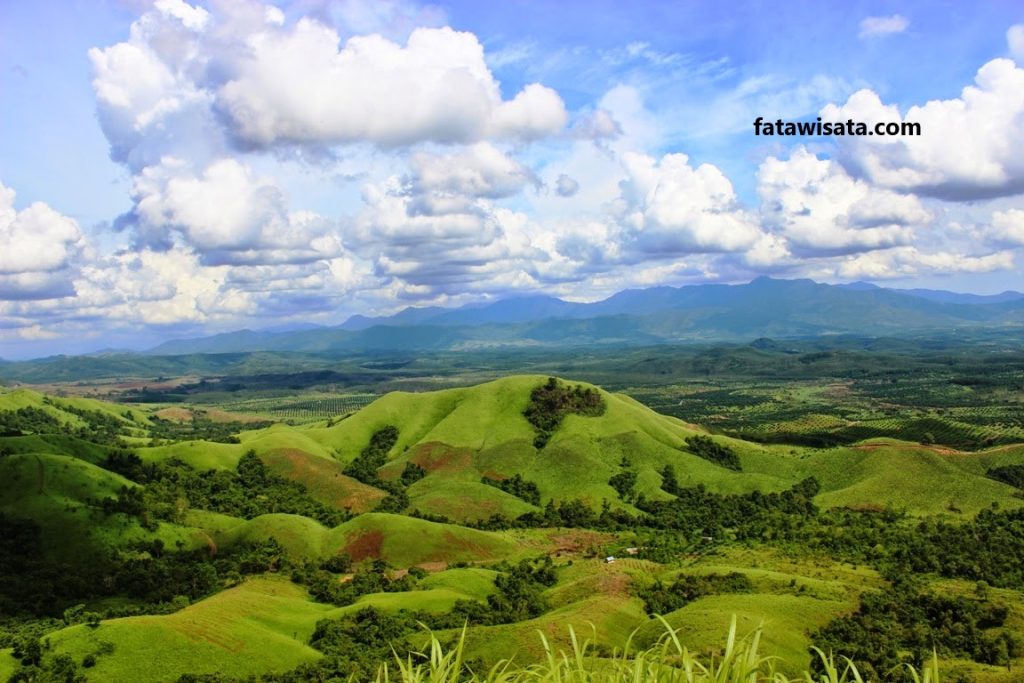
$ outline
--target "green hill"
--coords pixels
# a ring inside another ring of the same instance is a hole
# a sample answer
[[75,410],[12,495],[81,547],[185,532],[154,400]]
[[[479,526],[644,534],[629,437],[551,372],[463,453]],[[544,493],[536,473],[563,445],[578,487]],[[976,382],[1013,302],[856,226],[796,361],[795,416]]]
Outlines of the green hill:
[[138,541],[160,539],[169,547],[175,547],[179,540],[186,548],[200,545],[196,530],[161,523],[154,532],[144,529],[135,518],[120,514],[106,515],[96,504],[101,498],[116,497],[121,487],[136,485],[121,476],[70,456],[37,453],[12,455],[0,459],[0,511],[16,516],[30,518],[41,527],[44,552],[80,558],[83,553],[103,552],[112,547],[123,547]]
[[210,530],[210,534],[218,548],[273,538],[295,557],[323,559],[345,551],[355,561],[383,559],[392,566],[402,568],[415,565],[497,560],[523,553],[515,543],[500,534],[391,514],[369,513],[357,517],[333,529],[328,529],[313,520],[297,515],[267,514],[223,528]]
[[[91,654],[96,655],[96,665],[88,674],[90,680],[127,681],[174,681],[182,674],[221,674],[237,677],[287,670],[320,657],[320,653],[306,644],[317,621],[331,614],[334,608],[311,601],[301,588],[283,579],[253,579],[168,616],[142,616],[108,620],[93,628],[86,625],[76,625],[49,635],[50,641],[56,653],[70,654],[76,662]],[[96,654],[104,651],[104,642],[114,646],[111,654]]]
[[731,470],[686,451],[686,439],[704,432],[677,419],[659,414],[628,397],[599,390],[607,408],[601,416],[567,415],[542,450],[534,447],[534,429],[524,416],[532,390],[547,379],[542,376],[515,376],[472,387],[414,394],[397,392],[385,396],[333,427],[307,429],[307,435],[346,464],[356,457],[376,431],[390,425],[398,428],[399,436],[379,474],[385,478],[396,478],[408,461],[425,468],[427,476],[409,488],[410,507],[458,520],[481,519],[497,512],[513,517],[530,509],[530,505],[495,488],[480,486],[481,477],[504,478],[518,474],[537,485],[542,501],[581,498],[597,508],[604,499],[622,505],[608,481],[626,462],[637,475],[636,492],[655,499],[669,497],[661,488],[661,469],[671,464],[681,486],[703,485],[714,492],[780,491],[814,475],[823,487],[817,501],[821,506],[896,507],[915,514],[936,513],[971,515],[994,502],[1010,508],[1024,504],[1011,487],[985,477],[982,462],[1024,462],[1024,449],[999,449],[999,458],[985,453],[968,454],[892,440],[875,440],[850,448],[820,449],[760,445],[724,437],[711,437],[736,452],[742,471]]

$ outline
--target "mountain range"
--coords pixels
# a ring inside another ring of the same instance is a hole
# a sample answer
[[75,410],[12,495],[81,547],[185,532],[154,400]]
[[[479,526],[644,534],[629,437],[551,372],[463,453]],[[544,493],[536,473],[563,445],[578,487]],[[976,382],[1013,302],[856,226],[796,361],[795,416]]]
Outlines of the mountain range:
[[254,331],[247,329],[200,338],[171,340],[145,352],[151,355],[169,355],[263,351],[330,352],[451,350],[496,347],[536,347],[588,345],[683,343],[697,341],[747,341],[761,337],[788,338],[844,334],[887,335],[953,330],[968,327],[1024,327],[1024,293],[1008,292],[989,296],[922,289],[905,290],[887,289],[867,283],[828,285],[806,280],[782,280],[763,277],[743,285],[701,285],[624,290],[604,300],[591,303],[574,303],[541,294],[455,308],[408,308],[390,317],[353,316],[339,326]]

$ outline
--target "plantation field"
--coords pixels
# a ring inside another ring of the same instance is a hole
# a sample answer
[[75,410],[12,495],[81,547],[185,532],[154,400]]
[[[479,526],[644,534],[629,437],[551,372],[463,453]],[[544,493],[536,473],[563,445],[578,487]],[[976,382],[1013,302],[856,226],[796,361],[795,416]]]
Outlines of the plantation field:
[[334,419],[356,412],[379,397],[375,394],[348,394],[344,395],[317,393],[308,393],[298,398],[290,396],[254,398],[238,401],[230,400],[217,404],[223,409],[232,413],[289,422],[302,423]]
[[[1024,441],[1024,406],[1019,392],[1005,391],[995,378],[991,387],[956,384],[948,376],[926,374],[901,377],[898,382],[871,380],[819,381],[798,383],[760,380],[752,384],[749,380],[695,381],[687,384],[630,388],[628,393],[659,412],[706,426],[712,430],[759,442],[803,444],[813,446],[848,444],[862,440],[884,437],[971,450]],[[1011,385],[1021,382],[1020,378],[1012,375],[1004,380]]]

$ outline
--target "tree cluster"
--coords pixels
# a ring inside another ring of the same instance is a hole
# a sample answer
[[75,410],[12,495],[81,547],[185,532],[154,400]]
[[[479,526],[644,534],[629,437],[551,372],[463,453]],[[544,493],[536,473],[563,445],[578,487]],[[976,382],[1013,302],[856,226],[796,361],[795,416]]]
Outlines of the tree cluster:
[[546,383],[536,388],[531,393],[529,403],[523,414],[536,431],[534,446],[540,450],[544,447],[560,424],[565,415],[573,413],[585,416],[600,416],[605,412],[606,406],[604,399],[597,390],[579,385],[571,387],[560,382],[551,376]]
[[511,477],[503,479],[498,479],[485,476],[481,479],[481,482],[499,489],[519,498],[531,504],[539,506],[541,499],[539,487],[533,482],[525,479],[518,473]]
[[741,471],[741,465],[738,455],[728,446],[721,444],[706,436],[696,435],[686,439],[686,450],[704,459],[726,468],[736,471]]

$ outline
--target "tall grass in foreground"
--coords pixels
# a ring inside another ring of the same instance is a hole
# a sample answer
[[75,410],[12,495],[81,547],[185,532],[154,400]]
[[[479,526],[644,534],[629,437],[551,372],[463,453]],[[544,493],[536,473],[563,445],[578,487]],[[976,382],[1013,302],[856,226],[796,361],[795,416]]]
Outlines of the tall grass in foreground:
[[[447,649],[431,634],[428,651],[403,658],[397,657],[394,665],[382,664],[375,683],[873,683],[862,678],[852,661],[814,648],[820,661],[820,673],[805,672],[794,679],[774,670],[776,658],[758,655],[761,628],[743,638],[737,638],[735,616],[730,626],[725,647],[719,656],[702,661],[681,644],[675,631],[666,624],[667,632],[655,647],[631,652],[629,642],[624,650],[609,657],[599,657],[591,652],[592,641],[580,640],[570,625],[571,651],[556,650],[543,634],[539,634],[546,654],[544,662],[520,668],[505,660],[486,672],[470,672],[464,667],[465,629],[455,646]],[[913,683],[940,683],[937,656],[920,671],[911,667],[892,674],[899,680],[909,680]]]

